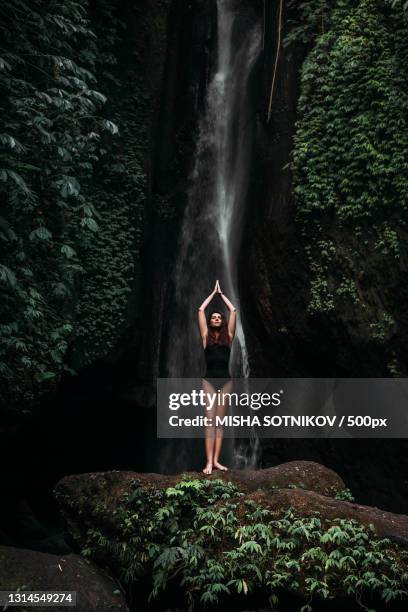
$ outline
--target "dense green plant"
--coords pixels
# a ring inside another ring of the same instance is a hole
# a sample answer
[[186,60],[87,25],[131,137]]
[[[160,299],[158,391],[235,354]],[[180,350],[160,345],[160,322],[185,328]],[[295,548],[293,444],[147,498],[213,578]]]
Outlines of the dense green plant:
[[[109,353],[125,328],[127,319],[134,317],[138,305],[137,294],[139,276],[140,248],[143,231],[144,192],[146,180],[144,165],[147,147],[148,111],[148,97],[142,75],[141,61],[135,49],[135,42],[117,13],[117,3],[110,0],[105,0],[97,3],[97,11],[93,17],[93,25],[98,38],[98,55],[97,74],[108,97],[106,110],[119,128],[119,136],[107,145],[101,158],[90,195],[91,200],[100,213],[99,231],[92,242],[85,244],[81,257],[87,262],[87,275],[82,277],[81,290],[77,306],[78,318],[78,336],[75,364],[89,363]],[[134,7],[135,18],[139,18],[140,10]]]
[[335,499],[341,500],[344,501],[348,501],[352,502],[356,500],[355,499],[350,489],[346,488],[341,490],[340,490],[335,493]]
[[350,316],[360,313],[367,321],[367,337],[382,342],[397,332],[393,312],[385,312],[372,303],[369,264],[388,284],[404,255],[408,216],[408,128],[406,110],[408,103],[408,16],[401,3],[392,3],[381,0],[338,0],[330,11],[327,29],[315,32],[314,44],[302,67],[301,85],[293,155],[294,190],[297,219],[310,268],[310,297],[308,309],[311,314],[330,312],[348,303]]
[[306,2],[298,2],[298,0],[288,0],[286,7],[285,30],[286,34],[283,41],[283,46],[287,46],[295,42],[309,43],[315,39],[318,35],[325,32],[330,26],[331,9],[336,4],[336,0],[309,0]]
[[29,5],[21,0],[12,0],[1,7],[2,51],[0,70],[0,84],[2,104],[1,121],[1,155],[0,188],[3,201],[1,224],[1,280],[3,285],[1,311],[1,371],[12,391],[30,395],[34,383],[53,378],[61,371],[65,354],[74,329],[73,308],[78,274],[84,271],[77,248],[91,239],[98,227],[98,214],[88,197],[89,180],[101,150],[100,139],[104,130],[117,131],[116,125],[98,116],[105,97],[95,89],[96,80],[94,74],[96,51],[95,36],[89,26],[85,2],[33,2]]
[[364,599],[376,596],[386,602],[408,598],[408,554],[386,539],[376,538],[373,528],[364,527],[353,520],[336,519],[330,522],[324,520],[316,513],[308,517],[299,517],[291,508],[277,515],[256,499],[246,498],[235,485],[216,479],[185,479],[165,490],[139,486],[136,480],[133,490],[124,494],[123,501],[111,515],[117,537],[113,538],[92,526],[87,532],[82,554],[88,557],[103,558],[122,570],[122,579],[128,583],[152,577],[151,600],[163,594],[166,588],[175,581],[183,588],[189,606],[201,608],[208,605],[221,603],[225,596],[245,596],[251,593],[264,593],[272,606],[278,604],[282,590],[300,594],[307,600],[303,612],[311,610],[314,599],[330,599],[340,594],[349,596],[365,607]]
[[390,2],[393,8],[394,7],[401,5],[403,9],[403,10],[407,11],[408,9],[408,1],[406,0],[388,0],[389,4]]
[[[130,294],[137,273],[138,251],[141,237],[144,174],[141,165],[143,140],[140,125],[134,118],[136,104],[145,104],[142,96],[136,96],[137,85],[129,86],[129,73],[115,72],[119,42],[125,28],[113,10],[114,2],[102,1],[94,8],[91,23],[88,0],[54,0],[26,2],[22,0],[11,0],[0,7],[2,46],[0,57],[1,124],[0,129],[0,191],[3,204],[0,219],[0,280],[2,295],[0,310],[0,370],[2,399],[16,405],[23,400],[32,400],[44,386],[56,380],[64,370],[71,371],[73,353],[76,366],[99,357],[112,347],[122,331]],[[104,111],[107,91],[116,93],[113,100]],[[122,87],[128,88],[128,100],[123,96]],[[127,128],[121,136],[122,124]]]

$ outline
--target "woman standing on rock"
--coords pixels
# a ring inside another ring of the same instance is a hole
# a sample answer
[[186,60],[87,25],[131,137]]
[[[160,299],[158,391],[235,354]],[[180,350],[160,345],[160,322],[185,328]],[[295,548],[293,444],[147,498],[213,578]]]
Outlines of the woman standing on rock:
[[[218,462],[221,451],[223,439],[223,428],[215,426],[215,420],[217,416],[222,418],[225,414],[227,408],[222,393],[230,393],[232,389],[232,382],[229,371],[229,362],[232,343],[235,335],[236,325],[236,309],[229,300],[222,292],[217,279],[213,292],[204,300],[198,310],[198,323],[203,345],[207,369],[202,381],[204,393],[215,394],[220,389],[219,402],[214,403],[213,407],[209,409],[210,403],[206,407],[206,416],[212,419],[214,425],[206,428],[205,441],[206,465],[202,472],[211,475],[213,468],[226,471],[228,468]],[[205,309],[217,293],[229,309],[229,317],[227,322],[224,315],[216,310],[206,320]]]

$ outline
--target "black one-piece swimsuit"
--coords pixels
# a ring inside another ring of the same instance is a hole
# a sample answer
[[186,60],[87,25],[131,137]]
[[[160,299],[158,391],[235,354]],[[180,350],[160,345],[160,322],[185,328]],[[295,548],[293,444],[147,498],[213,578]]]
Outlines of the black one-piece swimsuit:
[[213,385],[215,389],[221,389],[225,384],[231,380],[231,377],[228,369],[231,349],[229,345],[225,344],[210,344],[212,345],[207,345],[204,351],[206,362],[206,371],[204,378]]

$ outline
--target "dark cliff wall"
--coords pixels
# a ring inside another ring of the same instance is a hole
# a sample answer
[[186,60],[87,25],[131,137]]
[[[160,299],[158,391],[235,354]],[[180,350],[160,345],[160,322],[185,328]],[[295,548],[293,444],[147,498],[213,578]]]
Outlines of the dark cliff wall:
[[[241,300],[245,306],[242,315],[244,319],[251,366],[252,376],[296,376],[307,351],[304,314],[306,298],[306,271],[296,246],[291,180],[291,174],[288,165],[293,146],[297,101],[299,94],[299,73],[307,51],[303,44],[280,49],[271,115],[268,123],[267,116],[277,41],[277,11],[270,11],[267,16],[263,58],[256,85],[257,123],[256,145],[252,163],[251,184],[249,189],[246,222],[239,266]],[[299,350],[299,336],[303,339],[304,346]]]
[[167,22],[167,43],[165,55],[165,70],[158,99],[158,110],[154,133],[149,191],[149,231],[145,245],[144,274],[145,317],[149,323],[143,342],[141,377],[147,382],[147,402],[154,405],[151,384],[162,370],[163,348],[171,321],[172,271],[177,255],[180,230],[184,210],[187,203],[186,196],[188,179],[194,155],[199,115],[203,108],[211,53],[210,43],[214,35],[214,3],[198,0],[188,3],[177,1],[172,3]]
[[[400,186],[403,174],[398,160],[407,157],[403,152],[406,133],[404,113],[391,102],[388,107],[387,95],[403,97],[402,81],[406,83],[405,67],[399,66],[404,53],[398,42],[406,15],[392,13],[385,3],[368,1],[345,8],[334,2],[326,4],[313,36],[309,33],[307,19],[313,11],[312,4],[304,14],[305,4],[294,18],[292,2],[284,6],[281,40],[292,34],[294,20],[306,39],[280,48],[270,122],[266,117],[277,43],[278,6],[267,7],[263,72],[258,92],[258,127],[257,150],[254,156],[245,240],[241,261],[241,290],[253,376],[404,376],[407,362],[407,332],[405,302],[406,283],[405,218],[406,194]],[[297,139],[297,186],[300,196],[294,197],[292,166],[295,135]],[[322,186],[329,181],[336,205],[328,205],[330,198]],[[314,189],[317,173],[312,175],[319,162],[321,183]],[[389,57],[395,57],[383,75],[382,67]],[[341,41],[353,39],[357,42],[348,49]],[[370,54],[358,53],[359,46],[370,49]],[[332,70],[337,61],[342,68],[339,74]],[[346,98],[340,103],[343,88],[347,88]],[[401,137],[400,148],[392,142]],[[314,212],[306,209],[305,200]],[[393,132],[394,120],[399,127]],[[354,131],[353,122],[361,127]],[[346,76],[340,85],[342,71]],[[386,94],[388,86],[394,94]]]
[[[307,309],[310,293],[310,272],[304,249],[304,242],[296,216],[296,204],[293,194],[293,178],[290,165],[298,116],[298,100],[301,93],[301,72],[304,60],[313,48],[313,42],[296,42],[280,49],[271,116],[268,123],[267,113],[277,40],[278,8],[278,2],[266,14],[265,47],[262,68],[257,74],[256,91],[258,126],[255,152],[252,162],[252,179],[248,197],[247,216],[239,267],[241,299],[252,377],[327,377],[331,376],[360,377],[391,376],[387,366],[393,349],[403,358],[405,333],[403,301],[404,289],[404,270],[402,266],[388,268],[378,260],[377,254],[355,262],[355,269],[362,265],[368,272],[368,310],[354,311],[347,303],[327,315],[309,316]],[[406,511],[407,484],[404,474],[408,468],[405,458],[408,445],[406,440],[296,440],[262,439],[261,462],[263,467],[294,459],[307,459],[319,461],[339,472],[363,502],[391,506],[398,511]],[[379,303],[385,310],[396,303],[400,327],[391,345],[373,342],[369,335],[367,320],[375,315]],[[289,12],[284,10],[282,40],[288,33]],[[343,238],[333,218],[331,230],[341,245]]]

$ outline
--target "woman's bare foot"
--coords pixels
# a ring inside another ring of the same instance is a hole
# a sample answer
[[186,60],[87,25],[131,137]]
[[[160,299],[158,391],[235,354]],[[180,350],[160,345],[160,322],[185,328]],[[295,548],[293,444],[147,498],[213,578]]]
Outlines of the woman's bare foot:
[[207,463],[207,464],[203,470],[202,470],[204,474],[210,474],[212,473],[213,465],[211,463]]
[[225,466],[221,464],[217,461],[214,461],[214,468],[219,469],[223,471],[228,471],[228,468]]

